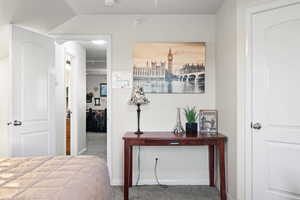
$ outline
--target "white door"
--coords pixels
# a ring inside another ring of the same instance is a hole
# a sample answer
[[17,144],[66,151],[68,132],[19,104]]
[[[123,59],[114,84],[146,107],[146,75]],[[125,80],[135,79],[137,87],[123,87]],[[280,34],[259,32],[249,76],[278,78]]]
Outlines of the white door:
[[263,12],[258,12],[252,16],[252,45],[253,49],[252,54],[253,78],[253,151],[253,200],[300,200],[300,89],[300,2],[289,5],[271,9]]
[[53,153],[54,126],[53,122],[54,112],[52,99],[54,95],[54,76],[52,76],[54,68],[54,41],[47,37],[24,29],[13,25],[11,27],[11,53],[10,51],[12,91],[11,102],[11,119],[10,134],[11,155],[15,157],[18,156],[33,156],[48,155]]

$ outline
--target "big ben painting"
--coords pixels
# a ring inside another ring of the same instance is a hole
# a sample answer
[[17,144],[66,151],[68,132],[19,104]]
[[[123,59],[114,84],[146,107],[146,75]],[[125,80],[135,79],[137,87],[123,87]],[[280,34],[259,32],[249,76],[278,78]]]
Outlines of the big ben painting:
[[133,52],[133,86],[143,86],[145,93],[205,93],[205,69],[206,65],[205,61],[206,53],[206,46],[204,42],[182,42],[178,43],[136,43]]

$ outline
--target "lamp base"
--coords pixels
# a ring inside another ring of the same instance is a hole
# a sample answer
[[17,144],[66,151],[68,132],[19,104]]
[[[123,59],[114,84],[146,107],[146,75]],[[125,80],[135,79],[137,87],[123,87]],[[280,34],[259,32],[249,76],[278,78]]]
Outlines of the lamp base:
[[140,135],[144,133],[141,131],[135,131],[137,132],[133,132],[138,135]]

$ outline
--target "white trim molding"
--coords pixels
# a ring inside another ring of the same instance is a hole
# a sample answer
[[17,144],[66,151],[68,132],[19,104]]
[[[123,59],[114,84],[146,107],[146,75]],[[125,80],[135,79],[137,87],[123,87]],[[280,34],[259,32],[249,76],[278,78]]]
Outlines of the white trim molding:
[[252,131],[250,126],[252,119],[252,86],[253,82],[252,77],[252,50],[253,52],[252,43],[252,18],[255,14],[267,11],[274,9],[288,6],[300,3],[300,0],[273,0],[275,1],[265,2],[259,5],[253,7],[245,8],[240,13],[246,13],[245,18],[246,29],[245,32],[246,35],[240,36],[246,38],[244,42],[245,42],[245,50],[241,49],[242,53],[238,55],[239,59],[244,60],[240,58],[245,56],[245,64],[243,61],[239,63],[237,70],[238,103],[237,106],[238,119],[237,123],[238,135],[237,133],[238,141],[238,182],[237,186],[238,196],[238,200],[253,200],[253,180],[252,163],[253,165],[252,157],[253,159],[252,150]]
[[88,148],[84,148],[77,154],[81,155],[88,150],[86,149]]

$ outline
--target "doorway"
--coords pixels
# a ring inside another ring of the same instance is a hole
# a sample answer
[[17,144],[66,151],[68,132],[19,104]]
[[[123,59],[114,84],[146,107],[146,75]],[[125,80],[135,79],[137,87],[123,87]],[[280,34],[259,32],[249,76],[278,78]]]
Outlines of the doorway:
[[91,41],[77,40],[79,41],[68,41],[62,44],[64,51],[64,67],[65,103],[66,107],[65,111],[66,121],[66,134],[65,138],[66,144],[66,155],[95,155],[106,160],[106,142],[107,138],[106,134],[107,130],[107,84],[106,61],[106,47],[107,41],[103,40]]
[[[80,101],[76,98],[72,98],[71,107],[71,137],[71,155],[75,155],[90,154],[93,147],[88,148],[88,143],[93,141],[93,135],[87,133],[86,129],[87,125],[87,119],[89,108],[102,112],[97,113],[97,117],[106,115],[105,126],[101,125],[101,130],[94,133],[103,136],[101,139],[102,144],[102,157],[107,158],[107,163],[110,173],[111,171],[111,119],[111,92],[111,37],[107,35],[105,36],[81,35],[53,35],[56,39],[56,52],[57,56],[56,63],[57,68],[58,66],[57,73],[65,73],[59,70],[65,67],[61,66],[65,61],[65,57],[60,55],[65,55],[66,49],[64,48],[64,44],[71,43],[74,45],[82,47],[85,51],[84,61],[85,67],[83,71],[78,71],[76,65],[81,61],[73,52],[68,52],[72,54],[71,63],[71,72],[72,76],[71,85],[69,91],[69,96],[76,96],[80,90],[85,92],[81,96]],[[93,76],[97,79],[97,75],[101,75],[97,82],[98,88],[94,87],[87,87],[87,78]],[[79,130],[78,125],[79,120],[84,126],[84,135],[86,140],[82,140],[78,134]],[[92,99],[92,102],[87,103],[87,95],[89,90],[93,90],[95,94]],[[98,53],[94,54],[96,52],[89,49],[93,48],[98,48],[102,46],[103,55],[99,57]],[[59,130],[56,141],[60,141],[64,140],[66,144],[66,134],[63,137],[59,135]],[[78,117],[78,108],[80,108],[80,112],[84,113],[83,117]],[[63,126],[64,134],[66,131],[66,123],[60,125]],[[80,144],[85,145],[85,148],[79,148]],[[80,77],[81,81],[75,81]],[[96,67],[100,65],[101,63],[102,67]],[[105,89],[107,94],[105,98]],[[66,150],[66,145],[65,145],[64,149]],[[103,46],[103,41],[105,41]]]
[[97,40],[95,41],[83,41],[79,42],[86,50],[86,116],[86,120],[87,150],[82,154],[87,155],[92,155],[97,156],[101,158],[106,161],[107,157],[107,62],[106,64],[107,56],[107,40]]

